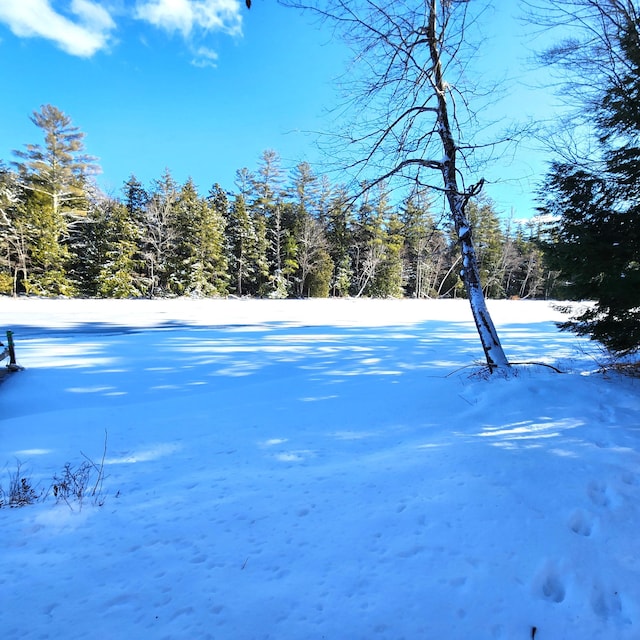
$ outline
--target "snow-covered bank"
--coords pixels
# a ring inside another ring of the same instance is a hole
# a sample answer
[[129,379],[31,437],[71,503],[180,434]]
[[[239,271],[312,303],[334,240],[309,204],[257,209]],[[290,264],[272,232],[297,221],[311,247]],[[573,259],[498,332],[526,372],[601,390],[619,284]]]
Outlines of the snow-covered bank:
[[0,326],[15,330],[19,362],[28,368],[0,386],[0,462],[10,471],[18,458],[42,486],[68,462],[99,458],[108,433],[106,503],[74,510],[53,500],[20,509],[0,509],[4,542],[0,554],[0,628],[5,638],[417,639],[516,638],[541,639],[640,638],[640,401],[638,381],[597,376],[589,342],[556,331],[559,314],[543,301],[494,302],[489,305],[511,358],[546,361],[569,371],[561,376],[543,367],[527,368],[515,380],[476,380],[465,367],[482,356],[466,301],[203,301],[1,300]]
[[[82,323],[109,323],[134,327],[159,325],[165,322],[197,325],[248,324],[282,322],[312,325],[355,326],[379,326],[422,322],[428,320],[463,321],[472,319],[468,301],[462,299],[440,300],[318,299],[277,301],[257,299],[199,299],[181,298],[158,300],[139,299],[135,300],[16,298],[1,297],[0,302],[0,317],[5,324],[33,326],[44,321],[47,327],[62,327]],[[553,309],[553,305],[545,301],[517,301],[495,300],[487,303],[497,322],[527,323],[562,319],[563,315]]]

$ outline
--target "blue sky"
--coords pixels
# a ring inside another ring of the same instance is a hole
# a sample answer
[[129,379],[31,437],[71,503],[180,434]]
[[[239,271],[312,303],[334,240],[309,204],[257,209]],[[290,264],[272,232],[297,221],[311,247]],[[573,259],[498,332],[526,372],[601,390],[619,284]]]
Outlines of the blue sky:
[[[29,121],[29,115],[45,103],[61,108],[85,134],[86,151],[98,157],[103,172],[98,181],[104,190],[115,195],[132,172],[146,185],[169,168],[179,183],[192,176],[203,194],[215,182],[232,191],[237,168],[254,169],[263,150],[275,149],[286,168],[306,159],[319,168],[321,159],[314,133],[336,126],[328,112],[337,102],[333,80],[342,73],[348,53],[327,28],[271,0],[255,0],[249,12],[239,0],[68,0],[1,0],[0,5],[0,73],[5,97],[0,103],[0,159],[11,161],[12,150],[41,141],[40,131]],[[486,28],[489,41],[477,63],[479,73],[488,77],[508,76],[513,80],[490,115],[508,124],[512,118],[548,117],[551,100],[545,93],[526,87],[525,60],[530,52],[523,44],[522,27],[516,20],[516,4],[509,11],[496,11]],[[499,158],[485,175],[490,182],[486,190],[505,215],[514,207],[516,218],[532,215],[534,185],[544,171],[544,156],[522,144],[515,154]]]

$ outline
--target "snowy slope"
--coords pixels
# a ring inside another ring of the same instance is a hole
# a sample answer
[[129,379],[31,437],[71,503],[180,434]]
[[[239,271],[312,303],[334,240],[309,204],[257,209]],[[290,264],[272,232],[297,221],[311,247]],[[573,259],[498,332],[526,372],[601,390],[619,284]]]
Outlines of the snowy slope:
[[524,366],[513,380],[486,380],[473,374],[482,354],[465,301],[247,301],[86,301],[1,299],[0,326],[14,329],[19,362],[27,368],[0,385],[0,485],[20,460],[33,482],[44,489],[65,464],[101,459],[106,435],[104,506],[56,504],[54,497],[20,509],[0,508],[0,632],[3,639],[67,638],[186,639],[529,639],[543,640],[640,639],[640,382],[595,373],[598,351],[587,341],[556,331],[558,312],[545,302],[507,301],[489,305],[511,359],[545,361],[567,371],[560,375],[542,366]]

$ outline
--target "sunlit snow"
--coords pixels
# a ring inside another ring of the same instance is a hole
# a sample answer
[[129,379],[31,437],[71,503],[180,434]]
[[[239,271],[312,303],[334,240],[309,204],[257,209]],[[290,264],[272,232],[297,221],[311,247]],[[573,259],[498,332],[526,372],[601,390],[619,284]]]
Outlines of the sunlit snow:
[[373,640],[502,640],[640,639],[640,381],[597,372],[602,356],[593,343],[555,328],[561,314],[545,301],[505,301],[488,303],[508,355],[513,361],[553,364],[562,374],[540,365],[525,365],[510,379],[476,376],[482,355],[467,301],[302,300],[298,301],[202,300],[138,301],[1,299],[0,329],[13,329],[21,372],[10,375],[0,386],[0,483],[5,489],[16,464],[43,491],[66,464],[105,458],[104,505],[56,503],[54,495],[28,507],[0,509],[0,630],[3,640],[58,639]]

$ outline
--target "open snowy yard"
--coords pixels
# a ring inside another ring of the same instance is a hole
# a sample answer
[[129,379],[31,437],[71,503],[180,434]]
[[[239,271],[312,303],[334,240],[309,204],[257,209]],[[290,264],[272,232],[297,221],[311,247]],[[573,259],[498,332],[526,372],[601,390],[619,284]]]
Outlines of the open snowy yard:
[[547,362],[564,370],[561,375],[544,366],[524,366],[513,379],[486,379],[473,375],[482,354],[467,302],[406,300],[198,301],[12,300],[0,299],[0,329],[14,329],[18,360],[26,369],[0,384],[0,484],[6,489],[17,464],[39,490],[47,490],[66,463],[101,462],[105,443],[103,505],[57,502],[52,490],[44,501],[21,508],[0,508],[0,636],[5,640],[51,639],[384,640],[571,640],[640,639],[640,381],[597,373],[598,348],[587,341],[555,329],[560,314],[544,301],[502,301],[489,304],[510,359]]

